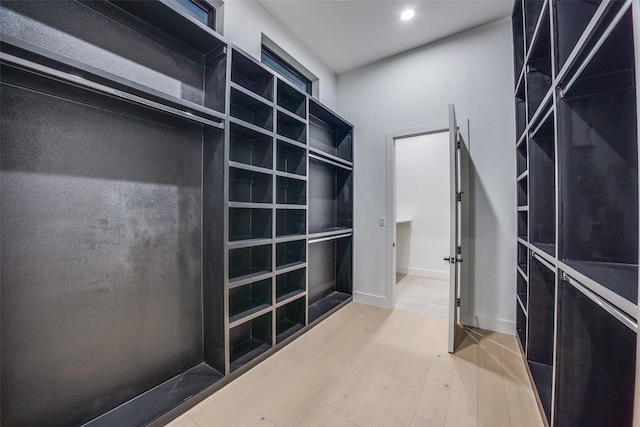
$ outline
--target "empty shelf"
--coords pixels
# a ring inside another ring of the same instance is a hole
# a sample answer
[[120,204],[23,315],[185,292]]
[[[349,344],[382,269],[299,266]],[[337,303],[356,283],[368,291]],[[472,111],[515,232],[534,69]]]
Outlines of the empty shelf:
[[234,49],[232,52],[231,77],[231,81],[241,86],[255,94],[268,100],[273,102],[274,82],[274,77],[272,73],[256,62],[252,59],[242,54]]
[[233,323],[244,317],[251,315],[271,306],[272,298],[272,279],[271,278],[230,289],[229,292],[229,323]]
[[568,261],[564,260],[565,264],[588,277],[606,288],[637,305],[638,297],[637,289],[638,277],[638,266],[631,264],[623,264],[596,262],[574,261]]
[[305,324],[305,298],[300,298],[276,309],[276,342],[279,343],[303,328]]
[[333,292],[308,307],[309,324],[313,322],[351,298],[350,294],[339,292]]
[[245,364],[271,348],[272,344],[272,313],[269,312],[265,314],[234,327],[229,330],[230,354],[230,367],[231,373]]
[[278,78],[277,85],[278,86],[277,93],[277,105],[298,116],[306,120],[306,94],[303,93],[289,85]]
[[540,363],[529,361],[529,368],[537,390],[548,422],[551,420],[551,412],[552,384],[553,369],[552,366]]
[[302,268],[278,275],[276,279],[276,301],[279,302],[289,299],[298,294],[303,293],[306,289],[306,269]]

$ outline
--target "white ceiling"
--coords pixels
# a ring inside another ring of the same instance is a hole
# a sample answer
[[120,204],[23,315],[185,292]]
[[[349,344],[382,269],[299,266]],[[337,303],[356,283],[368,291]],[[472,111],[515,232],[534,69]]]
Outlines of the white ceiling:
[[[269,13],[310,49],[337,75],[411,49],[510,15],[513,1],[509,0],[257,0]],[[400,21],[400,14],[406,7],[412,7],[417,12],[411,21]]]

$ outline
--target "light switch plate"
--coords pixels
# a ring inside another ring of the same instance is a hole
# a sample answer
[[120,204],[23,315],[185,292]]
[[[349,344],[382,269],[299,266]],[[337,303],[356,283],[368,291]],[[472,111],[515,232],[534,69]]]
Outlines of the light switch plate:
[[380,217],[379,220],[379,225],[380,227],[384,227],[385,225],[385,219],[384,217]]

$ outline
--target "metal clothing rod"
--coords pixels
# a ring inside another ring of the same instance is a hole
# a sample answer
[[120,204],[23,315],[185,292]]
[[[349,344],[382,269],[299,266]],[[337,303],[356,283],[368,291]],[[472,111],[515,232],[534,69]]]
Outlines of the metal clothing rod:
[[612,21],[608,28],[604,32],[575,73],[574,75],[560,92],[561,96],[565,96],[575,82],[581,75],[584,70],[589,64],[592,59],[598,52],[600,48],[606,41],[609,36],[615,29],[617,25],[622,19],[630,7],[633,0],[627,0],[621,9]]
[[0,52],[0,61],[10,64],[22,69],[80,87],[109,96],[118,98],[150,108],[164,112],[206,125],[223,129],[225,124],[203,118],[192,113],[184,111],[122,91],[67,73],[11,55],[4,52]]
[[325,241],[336,240],[340,238],[353,236],[351,232],[348,233],[335,235],[330,236],[318,238],[309,240],[308,242],[309,244],[321,242]]
[[568,282],[583,294],[595,303],[633,331],[637,333],[638,331],[638,325],[636,321],[591,291],[566,273],[563,273],[563,279]]
[[532,251],[532,254],[534,258],[543,264],[549,269],[553,271],[555,271],[555,267],[546,260],[541,256],[535,252]]
[[320,161],[330,164],[334,166],[340,167],[347,170],[352,170],[349,166],[341,164],[332,160],[310,153],[309,156],[310,159],[314,159]]

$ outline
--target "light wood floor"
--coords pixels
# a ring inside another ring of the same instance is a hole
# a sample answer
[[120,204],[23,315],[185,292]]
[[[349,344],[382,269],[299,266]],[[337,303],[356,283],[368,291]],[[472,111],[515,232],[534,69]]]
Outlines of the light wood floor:
[[511,336],[475,329],[466,329],[466,336],[455,356],[447,353],[447,320],[398,310],[394,311],[351,302],[332,316],[171,423],[170,427],[241,426],[360,426],[432,426],[489,427],[512,426],[522,427],[543,425],[515,338]]

